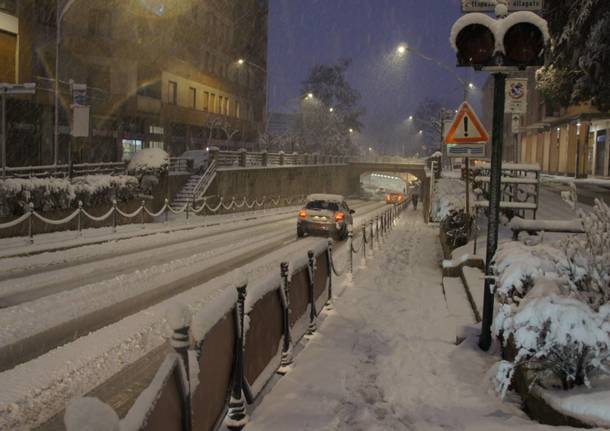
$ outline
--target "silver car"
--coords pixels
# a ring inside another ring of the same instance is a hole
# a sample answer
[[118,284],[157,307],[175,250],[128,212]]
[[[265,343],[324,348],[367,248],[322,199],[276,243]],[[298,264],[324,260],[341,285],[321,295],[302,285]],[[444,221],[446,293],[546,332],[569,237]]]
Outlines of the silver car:
[[305,205],[299,212],[297,220],[297,236],[300,238],[306,235],[312,235],[331,236],[336,239],[342,240],[348,237],[348,227],[354,223],[352,215],[356,212],[350,209],[342,195],[328,194],[312,194],[307,197],[307,201]]

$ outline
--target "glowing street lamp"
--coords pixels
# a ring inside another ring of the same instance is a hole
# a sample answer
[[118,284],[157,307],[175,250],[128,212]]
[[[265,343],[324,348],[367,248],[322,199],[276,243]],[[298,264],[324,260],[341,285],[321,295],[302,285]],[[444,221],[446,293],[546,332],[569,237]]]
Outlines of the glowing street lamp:
[[411,114],[408,118],[409,121],[412,121],[414,118]]
[[241,59],[237,59],[239,60],[237,61],[239,65],[243,65],[245,62],[246,61],[242,58],[239,58]]
[[397,54],[401,56],[405,54],[406,54],[407,50],[407,46],[404,44],[400,44],[397,48],[396,50]]
[[329,112],[332,112],[330,113],[334,112],[334,108],[332,107],[331,107],[329,108]]
[[349,130],[350,135],[351,134],[355,131],[351,128]]
[[307,94],[306,99],[309,99],[310,100],[314,98],[313,92],[312,94],[311,92]]

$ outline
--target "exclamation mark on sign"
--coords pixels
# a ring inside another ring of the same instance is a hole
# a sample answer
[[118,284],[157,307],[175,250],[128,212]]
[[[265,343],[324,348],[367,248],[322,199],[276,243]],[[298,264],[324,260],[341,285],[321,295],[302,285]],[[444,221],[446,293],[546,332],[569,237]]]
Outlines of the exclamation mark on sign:
[[464,118],[464,136],[467,137],[468,137],[468,118],[466,115]]

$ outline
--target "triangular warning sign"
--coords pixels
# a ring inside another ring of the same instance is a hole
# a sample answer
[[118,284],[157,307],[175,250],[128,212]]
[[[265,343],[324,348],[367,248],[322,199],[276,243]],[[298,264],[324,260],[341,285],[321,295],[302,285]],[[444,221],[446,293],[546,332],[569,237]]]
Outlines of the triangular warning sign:
[[489,135],[474,111],[468,102],[464,102],[461,106],[450,128],[445,140],[445,144],[456,144],[481,143],[489,141]]

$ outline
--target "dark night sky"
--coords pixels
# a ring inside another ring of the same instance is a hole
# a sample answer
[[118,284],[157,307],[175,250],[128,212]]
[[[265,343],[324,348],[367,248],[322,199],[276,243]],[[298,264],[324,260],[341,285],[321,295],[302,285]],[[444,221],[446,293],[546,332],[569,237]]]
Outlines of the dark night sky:
[[[353,62],[348,77],[353,86],[361,92],[363,104],[367,110],[364,135],[375,141],[396,141],[396,137],[406,135],[406,130],[397,128],[403,119],[415,111],[420,102],[428,97],[444,100],[451,107],[457,107],[463,98],[460,84],[453,76],[438,66],[412,55],[397,61],[394,52],[399,43],[403,42],[445,63],[453,68],[455,64],[455,55],[449,43],[449,34],[452,23],[460,16],[460,0],[270,0],[268,69],[269,73],[270,111],[291,112],[300,89],[300,84],[313,64],[333,62],[342,57],[352,58]],[[464,69],[454,68],[460,75],[481,88],[487,74]],[[477,108],[481,92],[476,89],[470,96]]]

